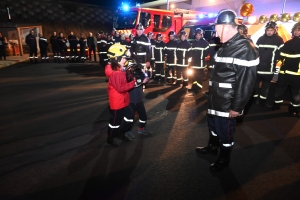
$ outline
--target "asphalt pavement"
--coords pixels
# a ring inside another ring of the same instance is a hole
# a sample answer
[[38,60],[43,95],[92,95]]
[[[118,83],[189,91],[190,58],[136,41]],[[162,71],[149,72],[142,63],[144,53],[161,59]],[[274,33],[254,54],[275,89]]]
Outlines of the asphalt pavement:
[[288,101],[284,102],[281,110],[271,111],[249,103],[244,117],[239,119],[235,134],[235,142],[230,167],[221,172],[210,172],[209,165],[216,160],[217,156],[196,154],[195,147],[206,145],[208,138],[208,130],[206,122],[206,108],[207,98],[202,92],[207,91],[207,80],[201,93],[194,95],[179,87],[150,83],[145,91],[145,106],[148,114],[147,129],[153,133],[146,136],[137,134],[138,121],[135,121],[133,129],[136,139],[115,148],[106,143],[109,112],[107,98],[107,84],[103,69],[96,63],[41,63],[37,64],[19,63],[0,70],[0,199],[57,200],[85,200],[120,199],[137,200],[144,199],[161,200],[172,199],[176,200],[221,199],[298,199],[300,194],[300,126],[299,117],[288,116]]

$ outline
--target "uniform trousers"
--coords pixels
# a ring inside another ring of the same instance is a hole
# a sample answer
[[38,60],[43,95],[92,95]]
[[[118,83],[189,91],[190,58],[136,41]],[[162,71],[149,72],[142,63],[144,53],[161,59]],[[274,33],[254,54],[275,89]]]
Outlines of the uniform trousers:
[[[29,46],[30,55],[30,59],[36,58],[37,59],[38,58],[37,51],[37,47],[35,46]],[[34,56],[36,57],[33,57]]]
[[130,105],[133,111],[133,113],[137,112],[139,115],[139,128],[144,128],[146,124],[147,118],[147,116],[144,104],[145,103],[142,102],[138,103],[130,103]]
[[[267,75],[263,75],[257,74],[257,76],[255,88],[255,92],[254,97],[256,97],[258,101],[259,100],[261,105],[265,105],[265,103],[267,100],[267,98],[274,99],[274,94],[270,94],[269,96],[269,92],[271,85],[271,81],[273,78],[273,74]],[[262,84],[260,89],[260,83]],[[268,101],[269,103],[269,100]]]
[[159,80],[164,81],[165,79],[164,63],[155,63],[156,68],[155,71],[155,80]]
[[167,66],[166,70],[167,82],[172,83],[177,79],[176,74],[176,66],[174,65],[166,64]]
[[284,95],[288,85],[290,86],[291,92],[291,98],[289,107],[289,111],[292,112],[299,112],[300,90],[300,77],[299,75],[281,74],[280,74],[278,78],[277,86],[275,94],[275,103],[278,108],[283,101]]
[[52,51],[54,58],[55,62],[58,57],[59,59],[59,47],[56,47],[52,46]]
[[183,84],[183,86],[187,86],[188,84],[187,69],[187,67],[177,66],[176,69],[177,82],[175,83],[179,84]]
[[70,55],[72,59],[77,59],[78,58],[77,45],[70,45]]
[[232,149],[234,144],[234,136],[233,138],[234,129],[236,125],[236,120],[234,117],[233,119],[210,115],[208,115],[207,120],[208,120],[208,124],[210,135],[210,144],[215,145],[213,146],[218,146],[217,142],[216,141],[218,137],[220,147],[221,149],[228,150]]
[[112,138],[117,136],[119,132],[125,132],[130,130],[132,126],[134,117],[134,113],[130,105],[128,105],[128,106],[121,109],[115,110],[110,110],[110,117],[108,127],[108,138]]

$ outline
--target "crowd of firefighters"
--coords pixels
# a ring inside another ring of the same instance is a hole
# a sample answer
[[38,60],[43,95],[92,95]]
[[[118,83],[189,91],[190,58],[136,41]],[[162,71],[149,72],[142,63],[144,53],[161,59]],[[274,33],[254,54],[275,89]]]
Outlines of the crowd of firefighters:
[[[129,38],[115,30],[111,35],[104,34],[104,32],[97,33],[96,39],[90,31],[88,38],[82,33],[79,38],[71,32],[67,39],[62,32],[58,34],[54,32],[50,39],[54,62],[84,61],[88,59],[86,52],[88,46],[89,61],[94,55],[94,61],[98,63],[96,55],[98,55],[99,64],[104,67],[108,61],[107,53],[110,46],[117,43],[124,45],[131,53],[131,57],[144,66],[148,74],[153,80],[163,84],[170,83],[185,88],[188,84],[188,69],[192,69],[193,74],[189,76],[192,81],[192,86],[189,90],[195,93],[201,91],[204,75],[207,70],[213,70],[214,64],[214,55],[222,45],[219,38],[213,34],[209,41],[205,40],[202,29],[197,28],[194,34],[195,40],[191,43],[187,41],[187,33],[184,31],[180,31],[178,38],[173,30],[168,33],[169,41],[165,44],[162,34],[158,33],[154,38],[153,32],[144,33],[144,25],[138,24],[136,28],[136,36],[130,33]],[[257,77],[255,93],[256,103],[269,108],[278,109],[283,100],[283,96],[285,92],[287,83],[290,85],[292,96],[289,111],[295,115],[299,113],[300,66],[299,62],[300,56],[300,48],[299,35],[300,24],[296,23],[292,30],[292,39],[284,44],[283,40],[277,33],[277,24],[274,22],[269,22],[265,27],[265,34],[258,39],[256,46],[259,52],[260,62],[257,68]],[[37,62],[38,59],[36,38],[32,29],[26,38],[26,43],[29,47],[30,53],[30,62]],[[40,33],[38,38],[42,62],[48,62],[49,58],[47,54],[48,41],[44,38],[42,33]],[[239,32],[247,37],[247,27],[244,25],[238,25]],[[67,42],[69,42],[69,49],[67,49]],[[278,76],[281,77],[278,82]]]

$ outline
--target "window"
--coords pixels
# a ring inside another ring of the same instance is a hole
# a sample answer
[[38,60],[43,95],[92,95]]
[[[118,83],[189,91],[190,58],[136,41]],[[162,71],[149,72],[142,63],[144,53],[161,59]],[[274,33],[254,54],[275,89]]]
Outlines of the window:
[[171,27],[172,25],[172,17],[170,16],[164,15],[162,21],[162,28],[167,28],[167,29]]
[[137,16],[138,13],[135,11],[131,12],[125,12],[118,14],[116,22],[115,27],[119,29],[126,28],[134,28],[136,24],[136,20]]
[[154,15],[154,28],[159,28],[160,22],[160,15]]
[[149,27],[151,22],[151,14],[146,12],[141,12],[140,17],[140,24],[141,22],[144,27],[145,28]]

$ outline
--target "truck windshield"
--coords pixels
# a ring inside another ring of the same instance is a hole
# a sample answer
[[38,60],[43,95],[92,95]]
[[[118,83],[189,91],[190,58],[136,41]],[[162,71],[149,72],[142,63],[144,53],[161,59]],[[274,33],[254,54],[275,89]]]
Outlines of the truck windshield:
[[117,17],[116,21],[115,28],[119,29],[128,28],[134,28],[136,25],[137,17],[138,13],[137,11],[133,11],[131,12],[123,12],[118,14]]

